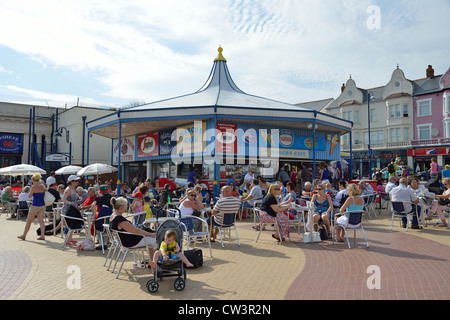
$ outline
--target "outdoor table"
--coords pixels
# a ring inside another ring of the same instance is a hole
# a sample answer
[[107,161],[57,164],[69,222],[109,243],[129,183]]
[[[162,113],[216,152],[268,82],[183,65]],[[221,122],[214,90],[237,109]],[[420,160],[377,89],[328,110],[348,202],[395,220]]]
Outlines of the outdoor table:
[[[57,207],[53,208],[53,235],[56,236],[56,221],[58,217],[60,218],[62,213],[62,209],[64,205],[64,203],[60,202],[56,202]],[[61,232],[61,235],[63,235],[63,232]],[[62,229],[62,226],[61,227]]]
[[146,225],[150,225],[152,223],[156,223],[158,228],[159,224],[160,224],[168,220],[178,220],[177,218],[169,217],[161,217],[155,218],[157,217],[153,217],[149,219],[146,219],[143,224]]
[[[292,209],[297,210],[301,210],[308,211],[308,222],[310,233],[310,243],[313,243],[313,226],[314,226],[311,209],[311,206],[301,206],[294,203],[292,205]],[[305,233],[306,231],[306,224],[304,220]]]

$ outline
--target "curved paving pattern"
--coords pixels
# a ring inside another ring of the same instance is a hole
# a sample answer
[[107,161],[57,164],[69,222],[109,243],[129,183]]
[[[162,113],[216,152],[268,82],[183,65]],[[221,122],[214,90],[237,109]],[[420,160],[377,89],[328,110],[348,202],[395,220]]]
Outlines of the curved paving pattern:
[[[305,268],[288,289],[285,299],[319,299],[323,300],[344,299],[357,299],[372,300],[385,299],[392,300],[405,299],[409,300],[438,299],[450,299],[450,285],[448,275],[450,268],[450,250],[448,246],[431,240],[425,239],[403,231],[390,231],[386,228],[367,226],[366,231],[369,241],[370,248],[366,249],[361,233],[357,233],[356,246],[351,238],[352,250],[348,249],[346,243],[333,244],[329,242],[302,246],[306,259]],[[380,277],[378,282],[374,281],[374,269],[367,269],[371,266],[378,267]],[[369,289],[367,284],[368,280],[371,287],[375,283],[379,283],[380,288]]]
[[31,268],[31,262],[29,257],[24,251],[20,250],[11,250],[9,251],[0,251],[0,300],[4,300],[20,286],[27,276]]

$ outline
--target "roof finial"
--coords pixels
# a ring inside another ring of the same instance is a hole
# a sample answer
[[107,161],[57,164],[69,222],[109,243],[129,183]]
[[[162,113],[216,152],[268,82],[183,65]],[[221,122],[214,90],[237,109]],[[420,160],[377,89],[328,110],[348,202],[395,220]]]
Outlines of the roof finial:
[[222,54],[223,50],[223,49],[220,45],[218,49],[217,49],[219,53],[215,60],[213,61],[223,61],[227,62],[227,61],[223,56]]

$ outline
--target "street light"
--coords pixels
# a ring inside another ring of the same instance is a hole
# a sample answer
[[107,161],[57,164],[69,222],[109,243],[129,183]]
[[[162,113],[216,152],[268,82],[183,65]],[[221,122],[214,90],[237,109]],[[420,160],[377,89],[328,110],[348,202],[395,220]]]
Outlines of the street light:
[[63,137],[62,136],[63,129],[66,130],[66,143],[69,143],[69,132],[66,127],[61,127],[55,134],[56,139],[59,140]]
[[370,92],[367,93],[368,101],[368,144],[369,162],[369,180],[373,179],[372,178],[372,168],[371,164],[372,160],[372,153],[373,153],[371,149],[371,128],[370,124],[371,122],[370,105],[370,101],[372,97],[373,99],[373,93],[372,96]]

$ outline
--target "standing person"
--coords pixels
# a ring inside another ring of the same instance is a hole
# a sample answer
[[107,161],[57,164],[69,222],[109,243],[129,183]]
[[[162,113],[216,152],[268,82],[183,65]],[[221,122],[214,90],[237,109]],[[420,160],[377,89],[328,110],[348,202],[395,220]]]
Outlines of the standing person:
[[[80,177],[79,177],[75,175],[70,175],[67,181],[68,185],[64,191],[64,193],[62,197],[62,201],[64,204],[62,211],[62,215],[66,215],[71,205],[77,207],[78,207],[76,201],[78,199],[78,195],[76,191],[76,188],[78,184]],[[76,244],[77,241],[72,241],[72,233],[71,233],[68,239],[67,243],[68,245],[72,245]],[[61,227],[60,225],[55,229],[57,230]]]
[[46,180],[46,184],[47,188],[49,188],[51,184],[56,183],[56,176],[55,171],[51,171],[50,175]]
[[439,165],[438,165],[436,157],[431,159],[430,169],[430,173],[431,179],[436,178],[438,178],[439,169]]
[[44,222],[45,208],[44,196],[46,190],[44,185],[40,184],[41,175],[37,173],[32,176],[32,186],[29,194],[29,198],[34,197],[29,211],[25,228],[23,234],[20,236],[18,236],[19,239],[26,240],[26,236],[35,217],[36,215],[40,225],[41,235],[36,239],[41,240],[45,240],[45,226]]
[[194,170],[194,167],[191,166],[187,175],[187,182],[191,182],[195,184],[196,182],[196,174]]
[[445,166],[445,170],[442,171],[442,178],[450,178],[450,164],[446,164]]

